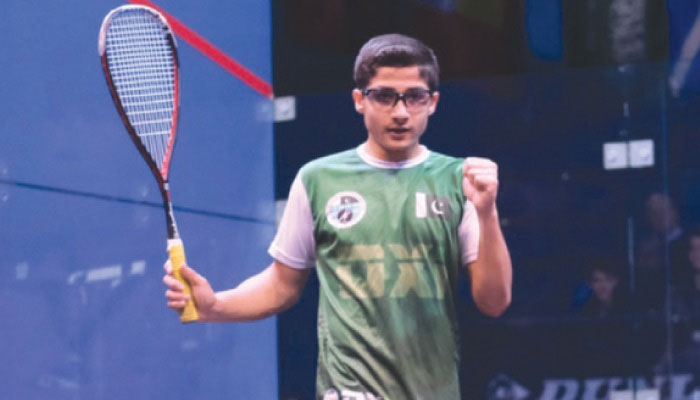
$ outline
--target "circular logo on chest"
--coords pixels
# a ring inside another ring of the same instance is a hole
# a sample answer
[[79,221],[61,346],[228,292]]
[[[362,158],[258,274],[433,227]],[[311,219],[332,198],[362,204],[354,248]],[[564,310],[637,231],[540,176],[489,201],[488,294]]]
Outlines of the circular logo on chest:
[[325,211],[328,222],[337,229],[344,229],[353,226],[361,220],[365,214],[366,210],[366,202],[358,193],[349,191],[336,193],[328,200]]

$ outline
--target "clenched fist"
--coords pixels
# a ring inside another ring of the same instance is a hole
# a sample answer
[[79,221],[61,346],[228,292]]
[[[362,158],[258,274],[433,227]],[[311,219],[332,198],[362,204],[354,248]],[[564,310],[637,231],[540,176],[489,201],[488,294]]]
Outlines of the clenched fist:
[[498,178],[498,167],[496,163],[487,158],[469,157],[465,159],[463,170],[463,179],[462,183],[465,196],[474,204],[478,215],[483,216],[487,216],[496,211],[495,203],[497,195],[499,183]]

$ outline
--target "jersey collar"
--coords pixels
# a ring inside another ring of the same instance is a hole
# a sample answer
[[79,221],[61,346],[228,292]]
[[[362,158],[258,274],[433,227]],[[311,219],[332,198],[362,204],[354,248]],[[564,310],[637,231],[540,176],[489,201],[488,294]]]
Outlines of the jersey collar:
[[382,160],[372,156],[366,151],[366,143],[362,143],[357,148],[357,152],[360,158],[368,164],[374,167],[388,169],[404,169],[413,167],[425,161],[429,157],[430,153],[426,146],[420,144],[420,151],[418,155],[406,160],[395,162]]

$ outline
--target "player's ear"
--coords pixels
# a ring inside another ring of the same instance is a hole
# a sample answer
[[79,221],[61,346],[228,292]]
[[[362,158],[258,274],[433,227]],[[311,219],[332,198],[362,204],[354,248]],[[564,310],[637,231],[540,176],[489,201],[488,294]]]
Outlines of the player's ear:
[[363,114],[364,112],[364,97],[360,89],[354,89],[352,92],[352,97],[354,102],[355,108],[358,113]]
[[429,115],[431,115],[435,112],[439,98],[439,91],[438,93],[437,91],[433,93],[433,97],[432,97],[430,106],[429,107]]

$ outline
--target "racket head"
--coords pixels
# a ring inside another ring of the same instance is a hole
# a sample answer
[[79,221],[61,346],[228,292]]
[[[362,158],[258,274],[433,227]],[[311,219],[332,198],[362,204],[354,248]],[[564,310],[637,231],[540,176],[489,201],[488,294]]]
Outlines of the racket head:
[[122,120],[132,140],[148,164],[154,175],[161,185],[167,182],[176,136],[179,113],[179,66],[176,40],[165,17],[154,9],[140,5],[125,5],[114,9],[103,19],[98,38],[98,49],[109,90]]

